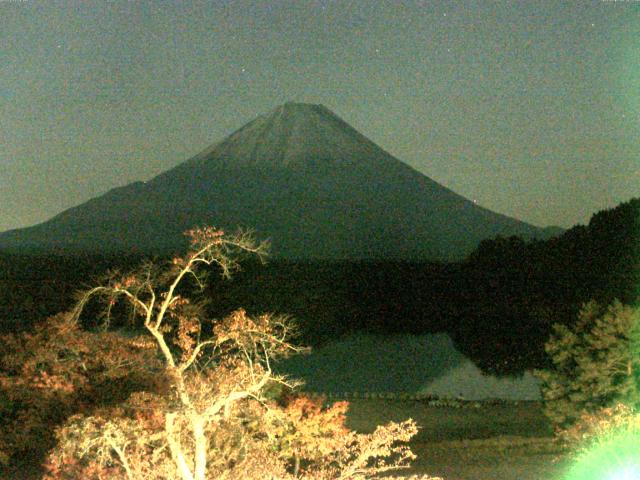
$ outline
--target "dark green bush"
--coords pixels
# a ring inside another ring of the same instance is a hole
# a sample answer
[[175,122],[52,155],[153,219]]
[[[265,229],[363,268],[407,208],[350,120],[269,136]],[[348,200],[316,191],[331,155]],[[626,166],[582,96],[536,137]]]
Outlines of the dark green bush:
[[557,324],[553,326],[553,334],[545,345],[545,349],[553,365],[549,370],[536,370],[536,376],[542,380],[542,393],[545,406],[545,413],[557,429],[564,429],[572,425],[585,413],[590,414],[619,403],[635,408],[640,405],[640,309],[615,300],[611,305],[604,307],[592,301],[583,306],[574,325],[570,327]]

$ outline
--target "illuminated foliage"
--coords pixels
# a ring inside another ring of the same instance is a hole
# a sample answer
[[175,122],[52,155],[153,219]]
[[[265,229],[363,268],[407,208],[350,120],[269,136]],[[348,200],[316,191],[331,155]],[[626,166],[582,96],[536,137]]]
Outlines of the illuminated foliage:
[[162,372],[162,366],[157,360],[154,347],[146,338],[132,337],[126,338],[112,332],[97,334],[83,331],[69,314],[59,314],[38,325],[33,332],[1,336],[0,342],[0,458],[5,463],[29,452],[41,455],[54,441],[53,430],[70,415],[79,412],[88,412],[100,405],[120,402],[136,389],[155,391],[161,388],[156,382],[162,377],[149,372]]
[[536,375],[542,380],[542,392],[545,405],[545,413],[557,428],[562,429],[571,426],[584,414],[597,413],[600,409],[620,403],[633,407],[640,403],[640,385],[639,318],[640,310],[615,301],[608,307],[604,308],[594,302],[586,303],[580,312],[578,320],[572,328],[561,325],[554,325],[554,333],[544,347],[553,363],[553,369],[537,371]]
[[574,327],[554,326],[555,333],[546,344],[546,350],[554,364],[554,369],[536,373],[543,381],[543,396],[545,403],[545,412],[556,427],[559,439],[573,451],[574,462],[565,474],[564,480],[628,480],[640,478],[640,418],[635,409],[640,403],[640,357],[639,347],[640,309],[614,302],[605,308],[592,301],[584,306]]
[[[404,443],[418,431],[412,420],[380,427],[370,435],[355,434],[344,427],[346,402],[324,407],[320,401],[293,395],[296,382],[273,373],[272,363],[276,358],[303,351],[289,342],[296,329],[287,317],[269,315],[251,316],[241,309],[220,320],[207,318],[201,305],[190,300],[183,287],[188,278],[197,286],[205,286],[205,272],[202,267],[217,266],[225,277],[238,268],[237,255],[246,252],[262,255],[265,249],[244,232],[232,237],[210,227],[190,231],[191,249],[185,257],[177,257],[163,267],[148,263],[125,275],[113,273],[102,284],[83,293],[72,315],[65,315],[62,324],[70,338],[74,369],[83,372],[78,379],[54,370],[38,373],[28,386],[31,393],[40,385],[49,394],[62,395],[66,406],[55,425],[47,424],[42,428],[55,427],[56,446],[48,453],[45,480],[77,479],[200,480],[217,478],[340,479],[363,479],[407,465],[414,456]],[[105,300],[105,328],[113,311],[122,302],[132,308],[132,320],[140,319],[141,336],[129,336],[108,331],[86,335],[78,328],[78,318],[94,296]],[[78,396],[63,396],[96,378],[105,382],[123,375],[136,379],[132,387],[109,399],[95,399],[87,409],[77,405]],[[274,385],[290,393],[282,399],[273,399]],[[51,362],[57,368],[65,362]],[[112,363],[117,374],[109,373]],[[40,351],[35,343],[31,351]],[[37,425],[43,419],[33,417]]]

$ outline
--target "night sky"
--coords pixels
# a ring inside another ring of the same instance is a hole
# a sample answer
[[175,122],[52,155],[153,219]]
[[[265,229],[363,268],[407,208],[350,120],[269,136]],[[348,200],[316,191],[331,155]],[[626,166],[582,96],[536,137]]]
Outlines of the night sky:
[[632,1],[388,1],[218,1],[214,2],[86,1],[0,1],[0,231],[34,224],[118,186],[149,178],[180,163],[257,116],[287,101],[322,103],[390,153],[435,180],[487,208],[540,226],[586,223],[592,213],[640,195],[640,1]]

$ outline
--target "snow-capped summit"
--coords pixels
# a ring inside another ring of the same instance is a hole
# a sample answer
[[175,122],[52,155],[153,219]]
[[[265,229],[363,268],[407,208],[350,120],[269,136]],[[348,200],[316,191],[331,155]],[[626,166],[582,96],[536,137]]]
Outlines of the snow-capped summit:
[[380,148],[349,125],[323,105],[288,102],[253,120],[221,142],[213,145],[194,157],[191,162],[205,164],[211,168],[236,168],[241,167],[266,168],[303,168],[311,161],[323,161],[339,166],[365,160],[371,162],[390,156]]

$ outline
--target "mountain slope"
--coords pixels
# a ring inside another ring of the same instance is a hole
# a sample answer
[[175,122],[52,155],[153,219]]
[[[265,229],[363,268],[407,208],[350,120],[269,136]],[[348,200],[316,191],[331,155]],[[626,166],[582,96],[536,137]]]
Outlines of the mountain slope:
[[60,214],[43,224],[0,234],[0,250],[46,249],[97,251],[129,251],[135,248],[153,253],[184,246],[181,232],[195,225],[212,224],[229,230],[241,226],[255,229],[259,238],[271,238],[274,256],[303,259],[345,259],[386,258],[448,260],[463,258],[483,239],[499,235],[520,235],[526,238],[549,236],[547,231],[477,206],[391,156],[323,106],[287,103],[247,124],[221,142],[214,145],[187,161],[147,182],[139,182],[114,190]]

